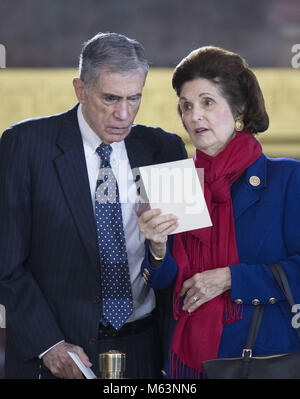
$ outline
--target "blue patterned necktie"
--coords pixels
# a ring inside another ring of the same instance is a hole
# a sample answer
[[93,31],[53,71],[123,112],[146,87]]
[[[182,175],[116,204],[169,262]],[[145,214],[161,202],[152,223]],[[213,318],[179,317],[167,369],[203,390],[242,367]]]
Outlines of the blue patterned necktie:
[[124,231],[122,217],[121,205],[119,199],[119,191],[116,179],[111,168],[110,158],[112,147],[103,143],[96,150],[101,160],[99,174],[97,182],[95,198],[95,211],[97,227],[98,245],[100,258],[101,272],[102,304],[102,318],[113,326],[117,330],[119,330],[132,313],[132,297],[127,255]]

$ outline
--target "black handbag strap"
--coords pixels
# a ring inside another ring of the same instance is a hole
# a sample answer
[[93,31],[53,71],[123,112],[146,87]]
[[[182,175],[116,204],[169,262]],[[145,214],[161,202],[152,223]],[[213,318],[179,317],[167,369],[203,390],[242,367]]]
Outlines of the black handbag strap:
[[256,339],[260,326],[264,310],[264,305],[256,305],[253,312],[249,329],[248,334],[246,345],[244,350],[252,350],[254,346]]
[[285,296],[287,301],[289,303],[291,310],[295,303],[289,284],[286,276],[284,271],[281,266],[282,265],[276,264],[269,264],[268,266],[273,274],[274,277]]
[[[280,264],[272,264],[268,265],[275,279],[282,291],[290,307],[290,310],[293,317],[297,312],[296,308],[293,311],[293,306],[295,305],[295,301],[292,293],[290,288],[288,280],[284,271]],[[300,327],[296,328],[295,328],[300,340]]]
[[[295,303],[288,281],[284,271],[280,264],[270,264],[268,265],[275,279],[282,291],[290,307],[292,315],[296,313],[292,311],[293,306]],[[250,352],[253,348],[256,340],[263,314],[264,310],[264,305],[256,305],[254,309],[251,321],[247,339],[246,346],[244,350],[245,351],[249,350]],[[296,330],[300,340],[300,326]]]

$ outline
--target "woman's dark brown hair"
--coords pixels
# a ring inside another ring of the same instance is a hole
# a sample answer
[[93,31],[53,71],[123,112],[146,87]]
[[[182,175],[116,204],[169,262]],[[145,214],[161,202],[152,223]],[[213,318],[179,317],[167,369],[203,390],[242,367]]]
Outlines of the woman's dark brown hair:
[[[179,97],[183,85],[187,82],[199,78],[207,79],[216,84],[220,91],[227,101],[235,118],[242,117],[245,126],[245,130],[251,133],[256,133],[266,131],[269,125],[269,118],[265,106],[263,95],[256,77],[249,67],[245,60],[239,55],[221,48],[212,46],[206,46],[193,51],[177,65],[174,71],[172,82],[173,87]],[[180,115],[182,114],[179,108],[178,108]]]

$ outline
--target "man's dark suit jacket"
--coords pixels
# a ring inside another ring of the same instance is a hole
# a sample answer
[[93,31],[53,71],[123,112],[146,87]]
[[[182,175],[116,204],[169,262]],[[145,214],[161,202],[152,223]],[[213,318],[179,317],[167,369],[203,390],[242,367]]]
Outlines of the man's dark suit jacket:
[[[82,140],[77,119],[77,105],[68,112],[44,118],[25,121],[7,130],[0,139],[0,221],[1,225],[0,248],[0,302],[6,306],[6,378],[37,378],[43,369],[37,356],[61,340],[83,347],[95,368],[98,362],[95,348],[100,312],[100,268],[94,215]],[[176,135],[164,132],[159,128],[134,125],[125,141],[131,168],[187,158],[182,140]]]

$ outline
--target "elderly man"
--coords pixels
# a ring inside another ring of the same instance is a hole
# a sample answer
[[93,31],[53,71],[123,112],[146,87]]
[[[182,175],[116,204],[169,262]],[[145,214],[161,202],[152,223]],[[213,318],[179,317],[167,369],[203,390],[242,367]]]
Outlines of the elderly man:
[[[22,122],[5,131],[0,142],[0,218],[1,222],[0,247],[0,302],[6,306],[6,378],[83,378],[81,373],[67,352],[72,351],[99,376],[98,354],[114,348],[127,354],[126,376],[130,378],[159,378],[162,363],[160,343],[156,322],[156,301],[154,292],[144,284],[140,269],[145,251],[145,239],[138,229],[134,197],[137,187],[131,169],[141,166],[178,160],[187,157],[183,142],[179,137],[156,128],[132,125],[139,108],[148,67],[143,47],[136,41],[115,33],[98,34],[85,44],[80,57],[79,76],[72,81],[79,104],[64,114]],[[113,200],[106,199],[107,191],[114,193]],[[175,221],[170,218],[165,223],[171,227]]]

